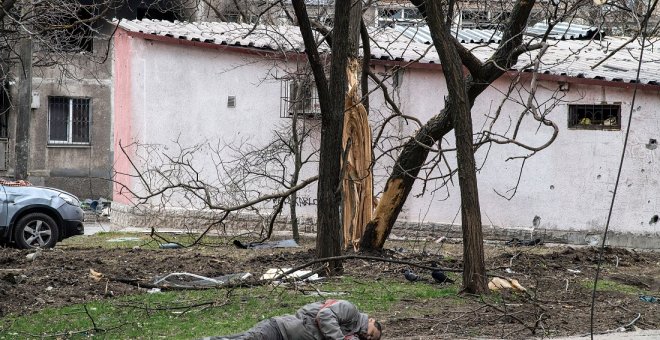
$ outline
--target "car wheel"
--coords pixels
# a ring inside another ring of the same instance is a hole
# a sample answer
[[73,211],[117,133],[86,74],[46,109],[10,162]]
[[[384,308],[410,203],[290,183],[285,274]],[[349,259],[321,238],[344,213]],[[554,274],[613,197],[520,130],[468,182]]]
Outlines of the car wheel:
[[14,230],[14,239],[18,247],[23,249],[32,248],[50,248],[54,247],[59,237],[59,230],[55,221],[48,215],[41,213],[30,213],[19,220]]

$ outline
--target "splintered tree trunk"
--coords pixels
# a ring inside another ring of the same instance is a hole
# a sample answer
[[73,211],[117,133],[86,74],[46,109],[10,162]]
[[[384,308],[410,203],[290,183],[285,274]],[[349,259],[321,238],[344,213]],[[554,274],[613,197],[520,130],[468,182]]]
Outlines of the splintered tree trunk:
[[371,220],[366,226],[360,244],[360,250],[373,250],[382,249],[408,196],[412,189],[416,178],[428,155],[429,150],[425,145],[432,145],[446,134],[452,130],[451,120],[448,114],[451,110],[451,106],[447,106],[440,113],[431,119],[403,146],[402,151],[397,159],[391,175],[388,179],[385,188]]
[[360,67],[357,59],[349,60],[347,71],[348,87],[348,93],[346,97],[342,143],[344,147],[344,158],[342,183],[343,195],[343,240],[345,249],[352,247],[356,249],[363,234],[365,225],[371,220],[373,208],[373,186],[371,166],[372,159],[371,138],[371,132],[366,110],[360,101],[360,96],[358,92],[358,76]]

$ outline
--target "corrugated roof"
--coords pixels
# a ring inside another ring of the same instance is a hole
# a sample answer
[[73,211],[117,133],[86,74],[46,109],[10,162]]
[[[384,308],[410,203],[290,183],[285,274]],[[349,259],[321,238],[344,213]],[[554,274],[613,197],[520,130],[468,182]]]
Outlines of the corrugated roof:
[[[501,41],[502,35],[494,30],[480,29],[463,29],[451,31],[452,33],[460,43],[498,43]],[[402,26],[398,25],[394,27],[394,29],[410,39],[412,39],[419,43],[432,44],[432,40],[428,26]]]
[[[598,27],[594,27],[562,22],[556,24],[549,33],[548,38],[554,40],[578,40],[582,39],[589,40],[595,37],[600,39]],[[459,29],[453,28],[452,33],[460,43],[500,43],[502,38],[502,33],[492,29]],[[430,33],[428,26],[410,26],[398,25],[393,28],[409,38],[421,43],[432,44]],[[534,37],[544,35],[548,29],[549,25],[545,23],[538,23],[533,26],[526,29],[526,35]]]
[[[287,52],[304,52],[304,46],[298,26],[271,26],[215,22],[197,23],[173,22],[143,19],[145,20],[121,21],[118,26],[128,31],[137,32],[212,44],[227,45]],[[623,48],[606,62],[594,69],[592,67],[614,50],[625,43],[626,39],[609,37],[600,41],[578,40],[563,40],[549,41],[550,46],[542,59],[540,73],[623,82],[634,82],[640,49],[639,43],[634,42]],[[420,34],[419,31],[384,28],[372,29],[371,58],[378,60],[392,60],[406,62],[431,63],[440,63],[434,45],[425,43],[423,37],[411,33]],[[644,61],[640,75],[640,82],[660,86],[660,54],[650,47],[645,50]],[[485,61],[489,59],[497,47],[497,44],[481,44],[465,42],[464,44],[480,60]],[[533,61],[538,51],[520,55],[519,62],[513,69],[523,71],[531,71]],[[320,46],[320,52],[330,52],[326,43]]]
[[128,31],[137,32],[220,45],[230,45],[288,52],[293,51],[302,52],[305,48],[297,26],[282,25],[274,26],[258,25],[224,22],[174,22],[157,20],[141,19],[143,20],[120,21],[119,26]]
[[[567,40],[591,39],[595,37],[598,39],[602,38],[596,35],[600,30],[596,27],[574,24],[575,23],[560,22],[553,27],[549,34],[549,38],[556,40]],[[540,36],[544,35],[550,25],[543,23],[538,23],[533,26],[527,28],[526,33],[527,35],[536,36]]]

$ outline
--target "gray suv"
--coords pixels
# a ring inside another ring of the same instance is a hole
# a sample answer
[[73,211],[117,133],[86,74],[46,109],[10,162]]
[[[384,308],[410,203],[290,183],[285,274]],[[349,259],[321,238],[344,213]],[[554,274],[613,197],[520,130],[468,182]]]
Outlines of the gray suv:
[[84,215],[77,197],[67,192],[52,188],[29,186],[16,186],[0,185],[0,236],[4,241],[13,242],[18,248],[53,248],[57,242],[65,238],[76,235],[80,235],[84,233],[83,221]]

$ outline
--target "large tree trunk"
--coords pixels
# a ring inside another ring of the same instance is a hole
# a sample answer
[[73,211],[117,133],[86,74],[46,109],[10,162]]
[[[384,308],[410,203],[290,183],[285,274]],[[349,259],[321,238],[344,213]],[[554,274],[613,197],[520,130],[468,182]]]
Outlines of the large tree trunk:
[[[447,101],[453,104],[451,119],[454,126],[461,205],[463,240],[463,290],[468,293],[475,294],[480,294],[488,292],[484,261],[482,228],[473,144],[473,131],[471,113],[471,106],[466,87],[466,80],[463,75],[461,58],[453,42],[449,25],[444,26],[445,20],[429,20],[429,28],[433,31],[432,38],[439,55],[448,90]],[[437,1],[427,2],[427,10],[430,18],[445,18],[441,4]]]
[[18,109],[16,133],[15,156],[15,171],[14,175],[17,180],[23,180],[27,179],[28,175],[30,124],[32,93],[32,38],[28,36],[22,39],[19,46],[20,56],[19,74]]
[[[321,123],[322,127],[320,151],[318,193],[316,254],[318,258],[333,257],[341,254],[341,228],[339,211],[340,199],[340,161],[342,148],[341,144],[346,86],[346,73],[347,61],[350,51],[347,42],[349,34],[349,16],[351,4],[351,0],[336,0],[335,7],[330,82],[328,91],[330,102],[330,110],[322,113]],[[328,275],[342,272],[342,262],[334,261],[329,264]]]

